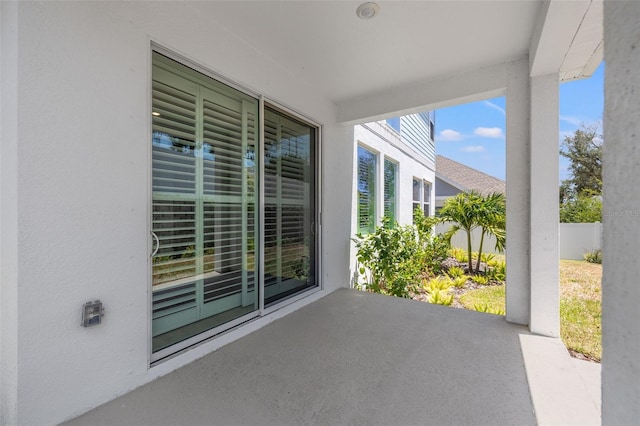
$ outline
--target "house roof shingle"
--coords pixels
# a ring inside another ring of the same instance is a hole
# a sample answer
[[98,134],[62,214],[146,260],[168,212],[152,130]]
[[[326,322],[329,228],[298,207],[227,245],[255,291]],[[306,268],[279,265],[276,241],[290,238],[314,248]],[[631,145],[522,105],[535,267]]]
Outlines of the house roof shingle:
[[440,155],[436,155],[436,176],[446,182],[464,191],[469,190],[474,190],[479,192],[484,195],[494,192],[506,193],[506,185],[504,181]]

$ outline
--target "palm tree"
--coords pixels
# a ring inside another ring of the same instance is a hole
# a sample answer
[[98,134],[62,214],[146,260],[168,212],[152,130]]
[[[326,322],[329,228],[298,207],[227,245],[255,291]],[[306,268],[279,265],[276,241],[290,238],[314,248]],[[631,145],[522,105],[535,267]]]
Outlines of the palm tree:
[[494,193],[484,196],[473,190],[458,194],[454,197],[447,200],[439,213],[439,222],[452,222],[453,226],[443,235],[450,242],[454,234],[460,230],[464,230],[467,235],[468,271],[473,273],[472,250],[472,231],[477,228],[481,228],[481,234],[478,257],[475,270],[479,272],[482,251],[485,235],[493,235],[496,239],[496,249],[502,251],[506,243],[505,235],[506,213],[504,194]]
[[479,272],[483,245],[485,235],[493,235],[496,240],[495,250],[503,251],[506,245],[506,206],[504,194],[495,192],[483,197],[478,210],[478,225],[481,229],[481,235],[475,272]]
[[479,207],[482,203],[482,195],[475,191],[469,191],[457,194],[454,198],[447,199],[439,213],[439,220],[442,222],[452,222],[453,224],[444,235],[445,239],[450,243],[451,239],[455,233],[463,229],[467,235],[468,267],[469,272],[473,272],[471,232],[479,226],[478,217],[479,219]]

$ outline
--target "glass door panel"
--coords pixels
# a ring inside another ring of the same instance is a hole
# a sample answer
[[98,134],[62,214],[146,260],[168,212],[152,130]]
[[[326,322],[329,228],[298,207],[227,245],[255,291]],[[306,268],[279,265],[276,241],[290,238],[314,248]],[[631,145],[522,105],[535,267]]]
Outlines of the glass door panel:
[[316,134],[314,128],[297,121],[276,110],[265,108],[264,130],[265,134],[264,161],[265,199],[264,283],[265,306],[271,304],[304,290],[317,285],[316,273],[315,232],[315,154]]
[[256,100],[154,52],[153,83],[153,133],[152,144],[153,230],[158,241],[156,253],[153,258],[153,352],[160,350],[249,313],[258,309],[259,302],[256,284],[256,263],[255,242],[257,238],[256,185],[257,176],[256,157],[258,104]]

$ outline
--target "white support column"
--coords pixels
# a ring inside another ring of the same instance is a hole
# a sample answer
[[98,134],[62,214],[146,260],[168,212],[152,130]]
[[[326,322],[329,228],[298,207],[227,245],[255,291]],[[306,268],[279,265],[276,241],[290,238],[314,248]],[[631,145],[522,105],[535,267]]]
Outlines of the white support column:
[[354,181],[354,167],[357,167],[354,145],[354,126],[325,125],[322,129],[322,155],[321,174],[322,184],[321,213],[321,240],[331,242],[323,245],[321,251],[322,286],[324,290],[332,291],[338,288],[349,286],[350,282],[352,262],[355,258],[351,240],[353,192],[355,188]]
[[18,55],[18,4],[13,2],[0,2],[0,284],[0,424],[19,424],[22,419],[18,416],[19,388],[19,353],[18,318],[19,282],[19,219],[18,186],[19,182],[18,105],[19,64]]
[[529,107],[529,69],[528,58],[508,65],[507,73],[506,110],[506,205],[507,212],[506,231],[507,238],[506,255],[507,266],[506,287],[506,321],[528,325],[530,316],[529,261],[529,201],[530,175],[529,124],[530,120]]
[[603,223],[604,229],[602,299],[602,336],[603,340],[602,379],[602,425],[623,425],[638,424],[640,417],[640,354],[640,262],[638,258],[640,251],[640,159],[640,72],[640,28],[640,3],[630,2],[604,2],[604,50],[606,63],[605,92],[603,190]]
[[557,73],[542,76],[532,77],[530,83],[531,114],[530,123],[530,263],[531,302],[529,327],[532,332],[546,336],[560,337],[559,306],[559,198],[558,194],[559,176],[559,82]]

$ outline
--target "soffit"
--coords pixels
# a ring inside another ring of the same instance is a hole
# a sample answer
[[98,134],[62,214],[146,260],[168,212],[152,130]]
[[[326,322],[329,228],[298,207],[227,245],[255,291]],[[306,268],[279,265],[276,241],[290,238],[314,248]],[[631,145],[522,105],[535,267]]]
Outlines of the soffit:
[[247,46],[246,54],[253,56],[258,70],[261,62],[274,64],[287,76],[311,83],[332,102],[341,103],[386,89],[408,87],[418,82],[434,80],[453,74],[516,60],[530,54],[532,45],[536,47],[532,60],[532,76],[537,66],[543,73],[559,72],[561,81],[589,76],[602,59],[602,0],[578,0],[569,3],[558,0],[460,1],[379,1],[380,12],[373,20],[360,20],[355,13],[360,1],[222,1],[188,2],[184,6],[193,8],[219,28],[223,28]]
[[213,24],[221,26],[241,39],[255,57],[258,69],[262,60],[276,63],[284,73],[314,83],[331,101],[338,102],[385,88],[403,86],[460,71],[504,62],[525,56],[528,52],[532,33],[541,3],[537,0],[507,1],[379,1],[380,9],[378,16],[370,20],[360,20],[355,12],[360,2],[344,1],[305,1],[291,2],[269,1],[245,2],[194,2],[189,5],[211,20]]

